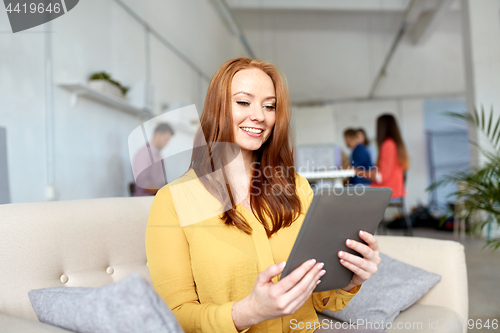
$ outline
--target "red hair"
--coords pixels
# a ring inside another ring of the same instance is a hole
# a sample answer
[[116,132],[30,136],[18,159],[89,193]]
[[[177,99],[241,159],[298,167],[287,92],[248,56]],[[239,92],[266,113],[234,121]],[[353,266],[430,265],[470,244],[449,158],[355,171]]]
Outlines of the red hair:
[[[291,105],[287,88],[276,68],[272,64],[262,61],[242,57],[227,61],[216,71],[209,85],[201,118],[201,127],[197,134],[191,162],[191,166],[199,177],[207,175],[221,168],[229,162],[230,157],[225,154],[219,154],[231,144],[210,144],[215,143],[234,143],[231,103],[231,85],[234,75],[240,70],[252,68],[257,68],[269,75],[273,82],[276,95],[276,118],[274,127],[270,135],[260,148],[255,152],[257,163],[254,162],[250,190],[250,204],[255,216],[265,228],[268,238],[282,228],[288,227],[297,219],[301,212],[301,205],[295,184],[295,171],[291,138],[290,133]],[[226,183],[225,178],[218,181],[213,177],[204,177],[200,179],[208,191],[222,203],[225,211],[222,218],[226,224],[235,226],[246,233],[251,235],[252,229],[241,214],[235,209],[235,205],[231,197],[231,189]],[[239,153],[239,149],[233,149],[233,157]],[[200,147],[205,141],[210,149]],[[280,189],[279,193],[273,192],[276,187]]]

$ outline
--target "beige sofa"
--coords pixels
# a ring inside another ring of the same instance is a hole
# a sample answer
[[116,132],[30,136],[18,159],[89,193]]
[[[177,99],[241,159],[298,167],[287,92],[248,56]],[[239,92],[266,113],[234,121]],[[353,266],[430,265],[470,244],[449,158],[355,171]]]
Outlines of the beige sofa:
[[[110,198],[72,201],[0,205],[0,281],[0,332],[68,332],[62,329],[39,323],[28,298],[28,290],[49,287],[66,286],[70,287],[79,286],[97,287],[117,281],[136,271],[150,281],[146,258],[144,242],[148,214],[152,201],[151,197],[139,198]],[[441,318],[460,318],[466,321],[468,314],[468,301],[467,278],[463,246],[456,242],[417,238],[386,236],[377,236],[382,252],[394,258],[442,275],[442,280],[412,307],[401,314],[396,320],[403,322],[418,320],[427,322],[429,315]],[[424,332],[427,330],[418,329],[414,332]],[[413,330],[402,330],[409,333]]]

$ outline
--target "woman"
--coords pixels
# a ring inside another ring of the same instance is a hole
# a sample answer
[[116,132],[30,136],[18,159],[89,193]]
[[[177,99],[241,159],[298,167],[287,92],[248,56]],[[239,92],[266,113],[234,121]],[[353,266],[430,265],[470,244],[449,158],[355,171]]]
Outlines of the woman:
[[[366,137],[362,136],[359,131],[355,130],[351,128],[349,128],[344,131],[344,139],[347,146],[352,150],[351,154],[350,163],[353,167],[368,170],[373,167],[371,157],[369,152],[365,144],[366,140]],[[371,184],[371,181],[361,177],[353,176],[355,177],[351,177],[349,181],[350,185],[367,185]]]
[[366,133],[364,129],[360,127],[356,131],[361,135],[362,139],[364,145],[368,147],[370,144],[370,142],[368,138],[367,137]]
[[392,199],[406,197],[404,174],[409,167],[409,159],[407,151],[402,139],[396,120],[391,114],[383,114],[377,120],[377,144],[379,149],[379,153],[376,172],[363,172],[363,170],[357,170],[360,175],[373,181],[371,187],[390,187],[393,191]]
[[375,161],[376,155],[376,149],[370,143],[370,141],[367,136],[366,131],[362,128],[361,127],[356,130],[362,137],[363,141],[363,143],[366,147],[367,148],[370,155],[372,161]]
[[[289,130],[291,112],[288,92],[277,70],[270,63],[244,58],[238,58],[226,62],[218,70],[210,82],[201,119],[201,127],[196,139],[190,168],[183,176],[158,191],[151,208],[146,235],[146,249],[150,273],[155,289],[173,311],[185,332],[312,332],[319,327],[315,310],[341,310],[358,291],[362,283],[375,273],[380,260],[378,244],[374,236],[366,232],[360,232],[360,236],[369,246],[352,240],[346,245],[364,256],[360,257],[345,253],[337,254],[343,265],[355,273],[350,284],[342,289],[317,293],[311,293],[324,273],[323,264],[310,259],[284,279],[278,281],[313,196],[313,192],[306,179],[295,173]],[[292,330],[294,321],[309,325],[301,330]]]

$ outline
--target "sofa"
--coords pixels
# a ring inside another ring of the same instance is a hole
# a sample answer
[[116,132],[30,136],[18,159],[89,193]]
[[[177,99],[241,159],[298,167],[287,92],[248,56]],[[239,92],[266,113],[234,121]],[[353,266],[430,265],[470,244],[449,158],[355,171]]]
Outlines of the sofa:
[[[50,287],[74,286],[97,287],[118,281],[136,271],[151,282],[147,265],[144,240],[149,210],[152,203],[152,197],[136,198],[109,198],[69,201],[8,204],[0,205],[0,259],[0,332],[69,332],[62,329],[39,322],[28,298],[28,290]],[[441,275],[443,279],[416,303],[397,317],[395,321],[425,320],[430,313],[440,318],[459,318],[466,322],[468,314],[468,297],[467,276],[463,246],[456,242],[413,237],[377,236],[381,251],[393,258]],[[467,325],[459,329],[466,333]],[[387,332],[399,331],[394,328]],[[408,333],[412,330],[401,330]]]

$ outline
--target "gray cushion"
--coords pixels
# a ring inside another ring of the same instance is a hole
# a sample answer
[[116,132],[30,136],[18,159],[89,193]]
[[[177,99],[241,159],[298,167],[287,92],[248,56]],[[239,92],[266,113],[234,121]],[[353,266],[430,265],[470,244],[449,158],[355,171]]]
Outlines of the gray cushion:
[[138,273],[134,273],[119,281],[99,288],[79,287],[57,287],[32,290],[28,293],[32,306],[40,321],[72,331],[80,333],[97,333],[126,332],[130,333],[157,332],[170,332],[175,333],[183,331],[172,312],[150,284]]
[[379,328],[386,327],[387,323],[392,323],[399,313],[409,307],[417,301],[435,285],[441,280],[441,276],[407,264],[391,258],[384,254],[380,254],[381,262],[378,267],[378,272],[364,283],[356,296],[352,298],[348,305],[341,311],[334,312],[330,311],[323,311],[323,313],[338,320],[345,321],[357,322],[358,319],[366,322],[377,323]]

